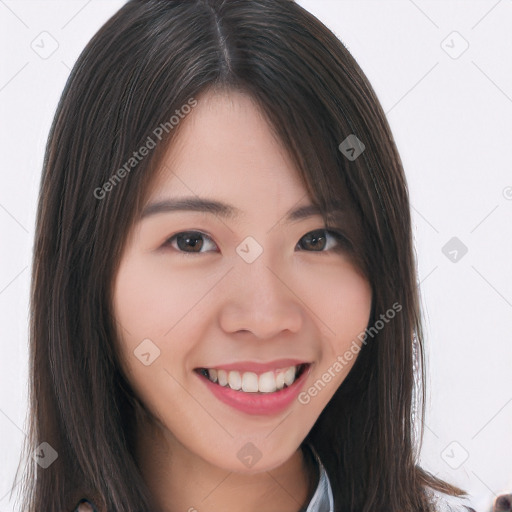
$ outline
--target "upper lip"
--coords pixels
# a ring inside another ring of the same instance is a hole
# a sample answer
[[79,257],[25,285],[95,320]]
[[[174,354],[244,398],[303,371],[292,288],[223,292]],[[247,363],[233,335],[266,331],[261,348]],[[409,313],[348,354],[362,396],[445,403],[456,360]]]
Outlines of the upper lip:
[[260,373],[282,369],[303,364],[309,364],[309,362],[303,360],[287,358],[289,359],[280,359],[265,363],[258,362],[244,361],[229,363],[222,363],[215,365],[200,367],[209,369],[213,368],[218,369],[239,371],[240,372],[249,372]]

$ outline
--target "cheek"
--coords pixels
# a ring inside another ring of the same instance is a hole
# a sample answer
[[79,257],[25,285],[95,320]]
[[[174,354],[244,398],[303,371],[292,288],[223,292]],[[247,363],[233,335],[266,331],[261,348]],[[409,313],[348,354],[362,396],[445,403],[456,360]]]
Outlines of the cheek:
[[[372,298],[371,286],[366,278],[348,265],[343,271],[336,273],[332,272],[323,279],[324,289],[329,292],[321,294],[318,287],[314,299],[316,304],[314,310],[320,320],[318,324],[324,334],[321,357],[319,365],[321,373],[328,371],[331,376],[325,376],[336,385],[340,385],[354,364],[362,345],[362,335],[367,328],[371,312]],[[342,368],[338,363],[342,356]],[[323,282],[319,279],[318,284]]]
[[[362,344],[360,336],[367,327],[371,311],[372,297],[371,287],[366,278],[354,270],[345,268],[344,272],[335,273],[331,272],[329,278],[324,283],[329,294],[315,294],[316,303],[315,312],[320,319],[318,325],[324,334],[322,341],[318,364],[311,376],[303,392],[299,394],[298,401],[311,418],[317,418],[321,413],[345,379],[357,360]],[[323,282],[318,279],[318,285]]]
[[[215,275],[201,280],[182,270],[170,270],[168,265],[155,263],[151,265],[141,257],[134,255],[127,255],[120,266],[114,284],[114,312],[116,320],[117,338],[120,344],[119,350],[123,367],[130,380],[139,391],[140,395],[150,397],[159,386],[169,390],[169,380],[174,385],[170,373],[181,382],[185,375],[191,347],[187,341],[190,335],[195,335],[199,328],[194,320],[194,313],[200,306],[200,299],[212,285],[210,280],[219,279]],[[179,392],[179,386],[174,391]]]
[[141,264],[134,258],[126,258],[120,267],[114,284],[114,312],[116,319],[116,329],[122,368],[136,395],[156,417],[161,418],[161,411],[166,407],[161,395],[181,397],[182,391],[178,383],[183,381],[182,364],[187,352],[186,344],[180,343],[178,337],[173,339],[171,359],[168,344],[165,340],[171,336],[173,327],[183,315],[183,295],[175,291],[184,289],[180,283],[156,273],[155,269]]
[[165,348],[162,342],[164,334],[170,330],[176,321],[173,317],[178,299],[168,292],[172,289],[165,280],[157,279],[153,272],[147,265],[143,265],[135,258],[127,257],[122,263],[117,274],[114,286],[113,302],[119,351],[124,369],[135,387],[141,386],[146,382],[152,382],[155,375],[160,374],[165,358]]
[[341,268],[329,270],[322,274],[317,275],[315,279],[315,285],[302,293],[308,293],[311,300],[312,308],[323,326],[322,330],[333,345],[343,345],[346,340],[355,337],[366,329],[370,316],[372,301],[372,290],[369,281],[351,265],[347,263]]
[[125,261],[119,270],[116,280],[114,296],[116,318],[124,333],[128,332],[134,337],[142,339],[153,336],[157,339],[162,340],[187,312],[192,309],[204,292],[204,285],[196,279],[195,281],[185,272],[172,271],[157,262],[150,265],[141,258],[133,258]]

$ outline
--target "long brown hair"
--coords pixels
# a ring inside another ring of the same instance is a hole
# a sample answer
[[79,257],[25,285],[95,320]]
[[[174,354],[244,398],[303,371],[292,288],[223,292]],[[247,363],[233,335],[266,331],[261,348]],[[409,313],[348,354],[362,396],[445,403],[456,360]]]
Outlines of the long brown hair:
[[[180,130],[168,121],[185,105],[210,90],[242,91],[250,94],[293,159],[311,197],[321,207],[326,221],[332,224],[331,207],[343,201],[360,222],[360,236],[355,244],[356,260],[372,285],[373,301],[369,326],[373,326],[396,302],[402,307],[396,317],[368,337],[353,367],[305,439],[319,453],[332,485],[336,512],[433,511],[427,495],[428,488],[458,496],[466,493],[423,470],[417,463],[422,442],[425,395],[424,351],[408,193],[403,167],[385,115],[370,83],[348,50],[327,27],[292,0],[130,0],[105,24],[83,50],[71,73],[58,106],[48,139],[39,197],[31,290],[29,434],[24,450],[23,510],[27,512],[72,510],[80,498],[89,497],[103,512],[152,511],[151,497],[134,458],[134,419],[141,407],[120,367],[116,347],[116,324],[112,308],[112,283],[129,230],[140,213],[164,152]],[[47,467],[33,462],[32,455],[46,442],[59,456]],[[358,158],[349,158],[338,146],[352,134],[365,145]],[[136,163],[130,160],[151,136],[157,146]]]

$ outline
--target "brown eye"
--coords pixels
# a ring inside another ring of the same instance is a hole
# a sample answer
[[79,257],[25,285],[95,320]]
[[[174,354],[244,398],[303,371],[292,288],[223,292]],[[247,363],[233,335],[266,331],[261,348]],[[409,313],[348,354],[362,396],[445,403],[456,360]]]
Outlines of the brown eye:
[[194,253],[209,252],[207,251],[202,251],[204,244],[203,238],[210,242],[216,247],[211,238],[203,233],[196,231],[190,231],[188,232],[181,232],[174,235],[167,240],[164,244],[164,246],[170,246],[174,249],[180,252]]
[[301,250],[305,250],[315,252],[326,252],[332,249],[335,249],[337,245],[342,245],[345,239],[339,232],[323,229],[319,229],[306,234],[297,245]]

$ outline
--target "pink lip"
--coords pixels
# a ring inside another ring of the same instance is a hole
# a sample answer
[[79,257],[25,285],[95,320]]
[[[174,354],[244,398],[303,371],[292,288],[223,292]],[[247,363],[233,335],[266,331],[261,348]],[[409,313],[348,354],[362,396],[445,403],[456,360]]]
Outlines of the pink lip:
[[241,372],[247,372],[262,373],[269,371],[288,368],[289,367],[307,363],[306,361],[295,359],[281,359],[266,363],[263,363],[244,361],[227,364],[221,363],[218,365],[209,366],[204,368],[211,368],[229,370],[233,370]]
[[197,373],[198,376],[211,392],[222,402],[245,413],[255,415],[271,415],[276,414],[284,410],[295,400],[309,375],[312,365],[310,364],[300,376],[291,386],[272,393],[248,393],[231,389],[212,382],[208,378],[201,374]]

